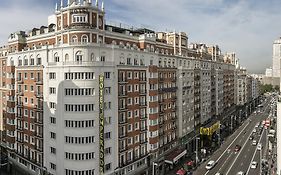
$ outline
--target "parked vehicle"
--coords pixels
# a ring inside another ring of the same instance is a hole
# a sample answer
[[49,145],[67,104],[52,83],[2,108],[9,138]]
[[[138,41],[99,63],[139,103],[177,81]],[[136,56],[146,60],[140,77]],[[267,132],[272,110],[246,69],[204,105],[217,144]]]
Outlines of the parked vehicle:
[[212,169],[216,164],[217,163],[213,160],[212,160],[208,162],[205,168],[208,170]]

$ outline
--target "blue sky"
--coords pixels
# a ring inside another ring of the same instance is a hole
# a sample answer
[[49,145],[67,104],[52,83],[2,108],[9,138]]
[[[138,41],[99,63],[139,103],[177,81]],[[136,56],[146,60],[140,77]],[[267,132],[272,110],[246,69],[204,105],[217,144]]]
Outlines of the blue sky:
[[[189,37],[189,42],[198,42],[205,43],[209,45],[219,45],[223,52],[232,51],[236,52],[242,65],[246,67],[251,72],[259,72],[263,73],[266,67],[270,67],[272,63],[272,45],[273,41],[281,36],[281,0],[172,0],[105,0],[106,20],[109,21],[119,22],[139,27],[144,26],[151,28],[158,31],[183,31],[187,33]],[[55,0],[0,0],[0,21],[1,25],[0,36],[0,43],[4,45],[9,33],[20,30],[26,30],[43,25],[47,25],[47,17],[54,12]]]

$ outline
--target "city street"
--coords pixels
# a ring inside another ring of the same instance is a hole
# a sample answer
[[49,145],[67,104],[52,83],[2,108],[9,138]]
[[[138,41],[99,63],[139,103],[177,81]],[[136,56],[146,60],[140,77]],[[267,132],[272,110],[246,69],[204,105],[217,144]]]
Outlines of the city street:
[[[262,128],[256,128],[256,125],[260,123],[263,120],[268,117],[269,113],[269,104],[270,100],[268,100],[264,106],[264,112],[257,114],[253,114],[229,137],[226,140],[221,147],[221,148],[216,151],[211,157],[198,167],[198,169],[193,173],[196,175],[201,175],[206,174],[213,175],[219,172],[219,173],[232,175],[237,174],[240,170],[247,174],[260,174],[260,167],[261,153],[263,156],[266,150],[262,149],[262,152],[257,150],[257,146],[252,145],[253,140],[256,140],[258,145],[260,142],[263,148],[265,148],[267,135],[266,137],[266,130]],[[205,168],[206,164],[211,160],[213,160],[217,163],[213,169],[207,171]],[[251,169],[250,166],[252,161],[257,161],[258,165],[256,169]],[[237,152],[233,151],[236,145],[240,145],[241,149]],[[249,139],[254,129],[258,130],[253,134],[254,138],[250,141]]]

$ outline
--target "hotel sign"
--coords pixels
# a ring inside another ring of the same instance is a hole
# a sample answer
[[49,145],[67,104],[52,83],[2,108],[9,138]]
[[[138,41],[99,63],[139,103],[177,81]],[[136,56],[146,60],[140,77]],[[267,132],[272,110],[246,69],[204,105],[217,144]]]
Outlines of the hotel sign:
[[100,166],[99,171],[100,173],[98,174],[103,175],[104,173],[104,164],[105,166],[104,159],[104,77],[105,76],[101,75],[99,77],[99,164]]

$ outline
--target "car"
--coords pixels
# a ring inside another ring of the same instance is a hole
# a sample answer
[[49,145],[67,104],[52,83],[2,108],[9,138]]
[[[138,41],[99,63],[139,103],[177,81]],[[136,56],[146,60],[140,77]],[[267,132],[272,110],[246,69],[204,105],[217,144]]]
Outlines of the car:
[[212,160],[208,162],[205,168],[208,170],[212,169],[215,165],[217,163],[213,160]]
[[259,152],[262,148],[262,146],[260,142],[257,146],[257,150],[259,150]]
[[250,168],[252,169],[256,169],[257,168],[257,164],[259,164],[255,161],[254,160],[251,164]]
[[218,172],[214,175],[223,175],[223,174]]
[[253,133],[256,133],[256,129],[253,129]]
[[256,146],[257,145],[257,141],[255,140],[253,140],[252,143],[253,146]]
[[239,175],[243,175],[246,174],[242,171],[240,171],[236,174]]
[[249,140],[253,140],[254,138],[255,137],[251,135],[249,138]]
[[240,145],[236,145],[234,149],[235,153],[236,152],[240,151],[241,147]]

